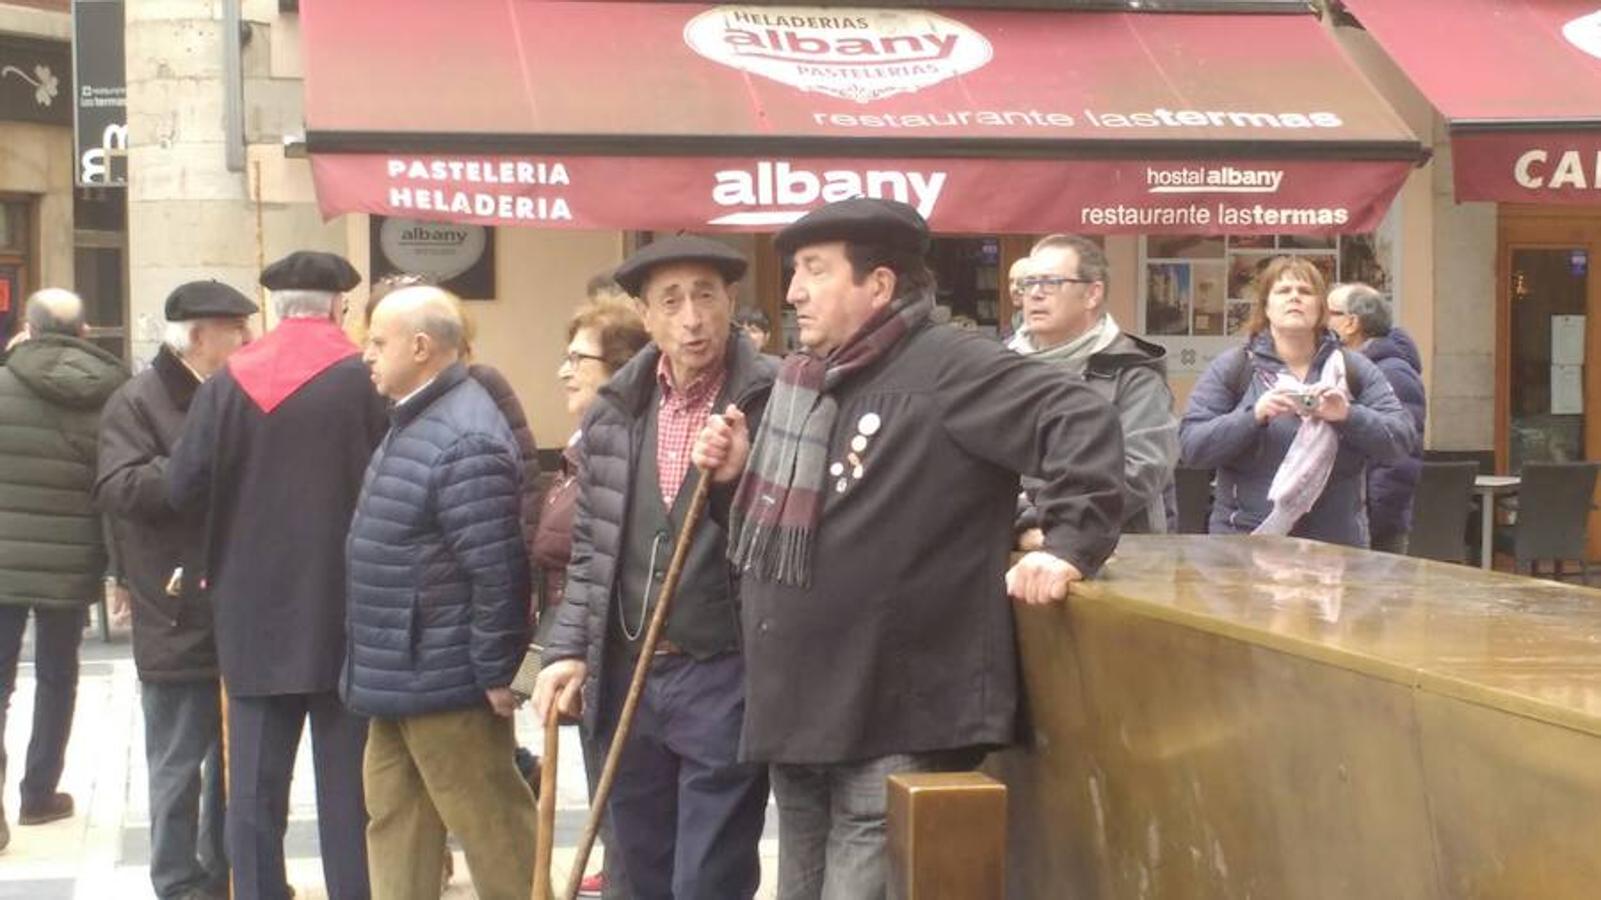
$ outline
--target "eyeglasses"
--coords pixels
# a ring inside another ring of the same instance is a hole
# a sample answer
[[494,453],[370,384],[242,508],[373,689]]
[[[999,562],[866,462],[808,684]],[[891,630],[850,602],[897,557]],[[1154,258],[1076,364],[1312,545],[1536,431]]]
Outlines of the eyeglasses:
[[1089,284],[1096,283],[1096,279],[1090,279],[1061,276],[1032,276],[1019,279],[1015,282],[1019,291],[1026,294],[1038,289],[1047,294],[1059,293],[1065,290],[1068,284]]
[[576,368],[584,360],[592,360],[604,362],[605,358],[602,356],[572,351],[568,351],[562,358],[565,365]]

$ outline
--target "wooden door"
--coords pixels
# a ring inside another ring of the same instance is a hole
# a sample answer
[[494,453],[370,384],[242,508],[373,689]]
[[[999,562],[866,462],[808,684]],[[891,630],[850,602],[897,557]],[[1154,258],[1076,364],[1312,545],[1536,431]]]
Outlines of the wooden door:
[[[1601,460],[1601,270],[1601,207],[1502,207],[1499,221],[1497,332],[1496,448],[1498,471],[1516,473],[1526,461]],[[1588,533],[1591,559],[1601,558],[1601,513],[1593,513]]]

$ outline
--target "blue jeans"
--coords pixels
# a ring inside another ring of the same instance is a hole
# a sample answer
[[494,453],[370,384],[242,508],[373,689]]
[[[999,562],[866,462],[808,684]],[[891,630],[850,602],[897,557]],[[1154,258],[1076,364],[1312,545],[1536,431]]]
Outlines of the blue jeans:
[[164,900],[183,896],[187,891],[220,886],[226,890],[228,872],[224,842],[224,796],[221,767],[221,720],[219,688],[216,680],[192,682],[141,683],[141,699],[144,713],[151,830],[150,876],[156,895]]
[[887,862],[884,855],[888,776],[908,772],[958,771],[973,768],[982,756],[968,749],[919,754],[898,754],[849,763],[822,765],[772,764],[771,781],[779,818],[778,900],[881,900],[886,896]]

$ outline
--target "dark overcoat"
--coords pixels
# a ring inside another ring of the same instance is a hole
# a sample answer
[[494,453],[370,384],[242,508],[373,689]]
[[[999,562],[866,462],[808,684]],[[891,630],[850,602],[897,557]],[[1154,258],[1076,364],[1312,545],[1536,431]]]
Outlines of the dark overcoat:
[[[180,515],[167,501],[164,472],[200,381],[172,350],[163,345],[149,368],[124,385],[108,402],[102,414],[100,438],[100,469],[93,495],[98,506],[110,515],[120,579],[131,595],[134,658],[141,680],[160,682],[215,679],[217,667],[211,604],[199,589],[198,574],[203,569],[204,517],[199,510]],[[181,567],[185,575],[175,595],[168,592],[169,579]]]
[[[1122,518],[1124,453],[1115,409],[1082,382],[977,335],[931,323],[917,328],[881,359],[834,391],[840,409],[829,444],[830,467],[808,587],[794,587],[746,576],[741,584],[748,693],[741,756],[752,761],[824,765],[895,754],[1007,745],[1015,739],[1019,682],[1011,603],[1004,582],[1012,550],[1012,525],[1021,473],[1040,476],[1037,502],[1048,549],[1093,576],[1114,548]],[[862,466],[859,478],[849,456],[854,452]]]
[[289,319],[264,338],[237,354],[201,387],[168,468],[169,499],[179,510],[200,504],[206,515],[205,578],[213,605],[220,666],[230,694],[244,697],[336,691],[345,647],[345,542],[367,461],[388,426],[387,404],[377,393],[353,344],[345,355],[306,378],[292,378],[292,389],[268,411],[241,383],[234,372],[247,351],[256,370],[298,373],[295,344],[300,334],[328,324]]

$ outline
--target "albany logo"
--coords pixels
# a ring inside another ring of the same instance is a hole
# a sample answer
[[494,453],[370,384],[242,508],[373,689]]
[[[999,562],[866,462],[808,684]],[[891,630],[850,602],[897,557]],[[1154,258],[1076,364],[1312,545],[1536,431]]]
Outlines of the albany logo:
[[923,172],[890,169],[857,171],[848,169],[813,170],[795,166],[787,161],[762,161],[756,163],[753,168],[716,171],[712,199],[717,206],[736,208],[711,220],[707,224],[737,227],[782,226],[796,221],[817,205],[862,196],[900,201],[914,206],[925,219],[931,218],[949,174],[941,171]]
[[898,94],[915,92],[987,65],[994,53],[987,38],[954,19],[924,11],[774,6],[719,6],[691,18],[684,30],[685,44],[707,59],[809,92],[820,93],[864,104]]
[[1567,40],[1583,51],[1601,60],[1601,10],[1592,13],[1572,20],[1563,26],[1563,33]]

